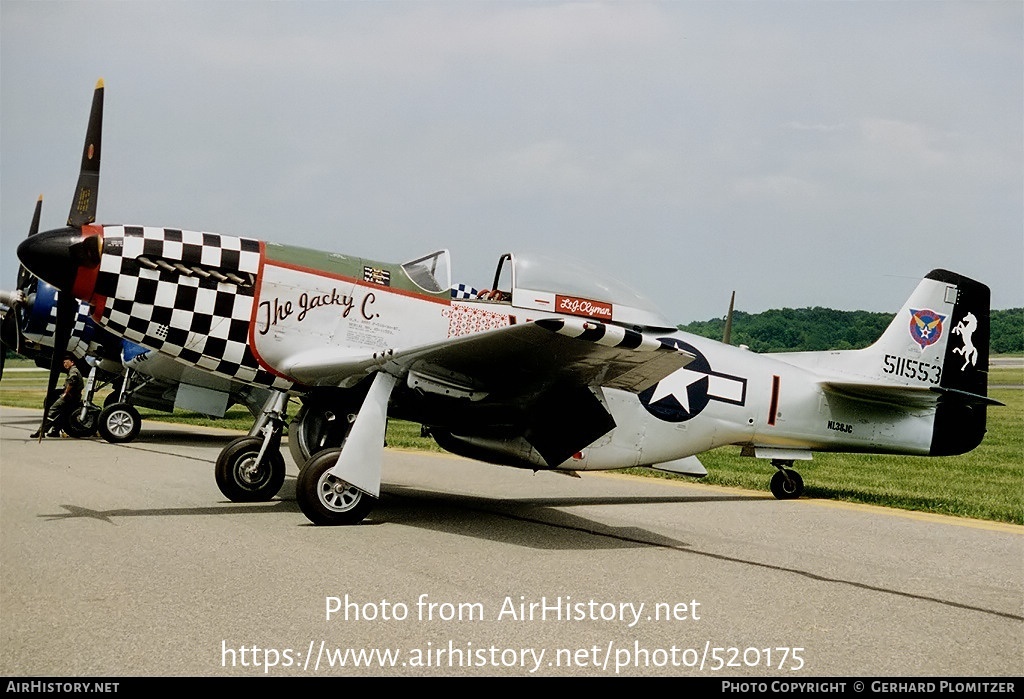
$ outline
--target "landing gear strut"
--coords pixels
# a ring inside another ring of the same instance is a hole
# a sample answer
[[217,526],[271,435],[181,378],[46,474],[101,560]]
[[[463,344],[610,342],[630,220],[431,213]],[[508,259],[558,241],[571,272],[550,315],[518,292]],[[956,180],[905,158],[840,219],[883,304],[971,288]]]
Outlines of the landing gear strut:
[[215,466],[215,478],[220,491],[232,502],[258,502],[270,500],[278,493],[284,482],[286,466],[280,448],[282,432],[285,424],[288,395],[282,391],[275,391],[266,401],[261,415],[248,435],[231,441],[221,452]]
[[794,464],[792,460],[777,460],[772,460],[772,465],[778,469],[771,479],[770,488],[774,496],[779,500],[795,499],[801,496],[805,488],[802,478],[798,472],[790,468]]

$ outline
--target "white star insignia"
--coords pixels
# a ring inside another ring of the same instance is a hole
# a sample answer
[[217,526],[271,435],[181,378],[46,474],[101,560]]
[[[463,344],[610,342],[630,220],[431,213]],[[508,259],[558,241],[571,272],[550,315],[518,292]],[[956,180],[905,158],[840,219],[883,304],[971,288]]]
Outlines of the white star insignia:
[[661,380],[658,384],[650,400],[651,405],[669,395],[676,399],[687,413],[691,412],[689,402],[688,387],[706,378],[707,374],[693,371],[682,368]]

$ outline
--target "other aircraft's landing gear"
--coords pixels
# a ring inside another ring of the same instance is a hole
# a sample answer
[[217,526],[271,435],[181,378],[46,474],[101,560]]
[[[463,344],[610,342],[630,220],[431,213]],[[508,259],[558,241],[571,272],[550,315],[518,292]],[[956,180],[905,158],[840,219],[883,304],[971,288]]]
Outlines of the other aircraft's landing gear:
[[297,501],[303,513],[314,525],[349,525],[356,524],[364,519],[376,505],[376,499],[328,473],[338,460],[341,449],[328,449],[312,456],[301,470],[296,485]]
[[278,493],[284,482],[286,466],[280,448],[288,397],[286,392],[276,391],[268,398],[261,416],[247,436],[233,440],[220,452],[215,467],[215,479],[220,490],[232,502],[258,502],[270,500]]
[[128,401],[132,392],[129,388],[134,382],[132,370],[127,370],[124,375],[114,382],[112,391],[104,400],[103,409],[99,414],[96,426],[100,436],[109,443],[125,443],[133,441],[139,434],[142,424],[142,419],[137,409]]
[[99,413],[97,428],[101,437],[109,443],[125,443],[134,440],[138,435],[141,428],[141,416],[135,407],[125,402],[112,402]]
[[72,410],[66,415],[66,419],[63,428],[68,435],[75,438],[89,438],[96,434],[100,409],[96,406],[90,403],[83,403]]
[[100,408],[92,403],[97,380],[97,367],[92,365],[84,389],[82,402],[65,412],[59,422],[58,428],[73,438],[90,438],[96,434],[100,412]]
[[799,498],[805,490],[802,478],[797,471],[788,467],[794,463],[790,460],[772,460],[772,465],[778,469],[771,479],[770,488],[776,498],[782,500]]

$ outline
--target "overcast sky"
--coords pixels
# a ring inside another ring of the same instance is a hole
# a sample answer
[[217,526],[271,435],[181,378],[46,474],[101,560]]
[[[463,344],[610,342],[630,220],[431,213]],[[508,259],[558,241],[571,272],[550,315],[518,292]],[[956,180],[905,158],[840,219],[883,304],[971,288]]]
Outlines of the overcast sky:
[[486,286],[501,252],[542,251],[583,260],[638,289],[676,323],[722,316],[735,289],[740,310],[814,306],[896,312],[921,276],[940,266],[989,283],[996,309],[1024,305],[1024,3],[1019,2],[428,2],[61,2],[0,0],[0,287],[14,286],[16,247],[27,232],[35,199],[44,194],[43,229],[64,226],[76,179],[93,86],[101,76],[107,85],[98,222],[167,226],[234,234],[398,262],[441,248],[451,249],[454,280]]

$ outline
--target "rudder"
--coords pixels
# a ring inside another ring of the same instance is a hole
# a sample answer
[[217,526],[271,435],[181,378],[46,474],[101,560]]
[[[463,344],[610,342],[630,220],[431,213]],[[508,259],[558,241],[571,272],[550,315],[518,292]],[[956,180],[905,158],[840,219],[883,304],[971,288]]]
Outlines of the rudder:
[[987,398],[990,332],[990,290],[988,286],[967,277],[943,270],[934,270],[927,277],[946,283],[955,295],[948,328],[948,337],[943,358],[940,391],[933,431],[930,453],[937,456],[963,454],[980,445],[986,430],[986,407],[996,402]]

